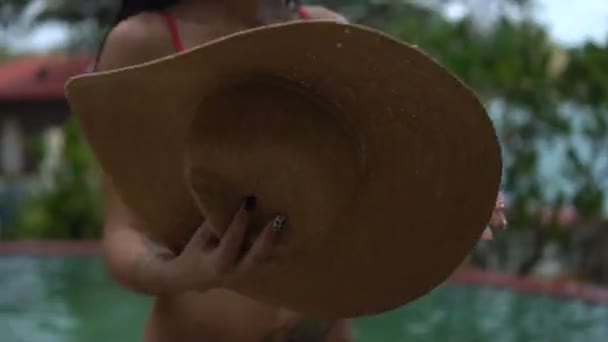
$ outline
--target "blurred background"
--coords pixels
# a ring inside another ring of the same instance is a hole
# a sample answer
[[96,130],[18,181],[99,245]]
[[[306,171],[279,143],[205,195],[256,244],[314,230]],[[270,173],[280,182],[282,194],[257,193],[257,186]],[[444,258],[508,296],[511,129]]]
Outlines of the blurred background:
[[[608,333],[608,180],[608,2],[604,0],[410,0],[327,0],[315,2],[345,14],[351,21],[379,28],[427,51],[476,90],[486,104],[502,142],[505,165],[503,187],[507,201],[508,230],[497,233],[493,241],[482,241],[450,282],[415,303],[393,312],[356,321],[360,341],[605,341]],[[100,235],[100,200],[95,165],[64,100],[63,86],[68,77],[89,71],[102,36],[113,22],[118,0],[0,0],[0,342],[138,340],[150,299],[121,291],[107,277],[97,253],[96,241]]]

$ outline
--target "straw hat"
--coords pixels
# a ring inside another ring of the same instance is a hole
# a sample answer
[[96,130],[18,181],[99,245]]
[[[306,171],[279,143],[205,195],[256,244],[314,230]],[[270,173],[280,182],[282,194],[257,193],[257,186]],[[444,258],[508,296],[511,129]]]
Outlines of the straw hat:
[[245,195],[258,197],[257,223],[265,222],[279,212],[289,216],[278,262],[237,290],[245,295],[306,313],[328,316],[351,317],[376,313],[398,307],[430,291],[446,279],[472,249],[490,219],[501,179],[501,154],[493,126],[474,93],[421,51],[369,28],[324,21],[279,24],[238,33],[173,56],[132,67],[76,77],[67,84],[67,97],[102,168],[112,179],[127,204],[146,222],[147,233],[179,251],[204,218],[220,225],[227,223]]

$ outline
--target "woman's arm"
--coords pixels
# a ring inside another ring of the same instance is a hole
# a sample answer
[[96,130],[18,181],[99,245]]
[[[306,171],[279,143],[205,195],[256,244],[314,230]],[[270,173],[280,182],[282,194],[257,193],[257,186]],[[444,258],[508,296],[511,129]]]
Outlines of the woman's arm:
[[[112,276],[124,286],[135,291],[153,295],[165,295],[186,290],[174,264],[175,255],[168,249],[150,240],[137,228],[139,223],[120,197],[110,179],[104,174],[102,181],[105,218],[103,236],[103,250],[106,264]],[[170,39],[161,20],[147,13],[129,19],[116,26],[107,37],[97,67],[98,71],[110,70],[143,63],[171,53]],[[108,109],[113,106],[109,102]]]
[[[152,242],[142,232],[146,229],[140,229],[142,224],[126,205],[112,183],[110,178],[106,176],[103,180],[105,219],[103,243],[104,256],[109,270],[113,277],[126,287],[136,291],[156,296],[173,294],[190,290],[205,291],[214,287],[226,287],[235,286],[246,279],[253,272],[271,259],[280,240],[281,233],[286,217],[280,214],[269,222],[252,242],[250,247],[243,253],[243,242],[245,234],[250,225],[252,215],[256,208],[255,198],[247,197],[234,215],[230,224],[226,227],[211,227],[209,222],[202,222],[201,226],[192,236],[182,252],[177,256],[160,244]],[[173,50],[167,31],[162,22],[155,26],[154,19],[142,20],[142,17],[135,17],[120,24],[112,31],[106,40],[105,48],[99,59],[98,70],[111,70],[141,63],[170,54]]]
[[341,320],[334,326],[330,332],[326,342],[355,342],[355,334],[352,322],[351,320]]
[[167,248],[150,240],[136,228],[138,223],[120,197],[108,177],[104,176],[102,188],[104,196],[105,214],[105,220],[102,245],[106,264],[111,275],[122,285],[134,291],[156,296],[171,294],[187,290],[175,264],[175,255]]

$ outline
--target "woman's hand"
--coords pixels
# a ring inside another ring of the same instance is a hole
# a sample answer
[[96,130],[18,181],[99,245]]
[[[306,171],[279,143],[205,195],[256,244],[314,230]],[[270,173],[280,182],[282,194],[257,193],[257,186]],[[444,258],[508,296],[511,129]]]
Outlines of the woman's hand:
[[506,227],[507,221],[504,213],[505,209],[504,197],[503,197],[502,193],[499,193],[496,202],[495,208],[489,223],[489,227],[485,229],[482,235],[481,240],[492,240],[493,236],[491,228],[498,229],[503,229]]
[[266,225],[259,235],[251,241],[246,241],[246,236],[250,227],[251,218],[256,206],[255,198],[248,197],[233,217],[232,221],[225,230],[222,236],[218,236],[215,229],[206,222],[197,230],[183,251],[175,260],[175,266],[185,287],[192,290],[204,291],[216,287],[229,287],[234,284],[241,283],[250,273],[255,271],[273,258],[286,220],[285,216],[279,215]]

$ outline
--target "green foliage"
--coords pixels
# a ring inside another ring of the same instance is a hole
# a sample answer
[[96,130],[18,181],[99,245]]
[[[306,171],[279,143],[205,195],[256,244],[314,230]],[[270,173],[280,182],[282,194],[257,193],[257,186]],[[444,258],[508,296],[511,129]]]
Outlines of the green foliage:
[[[529,12],[535,1],[517,0],[492,0],[468,2],[471,14],[457,20],[449,20],[440,12],[445,1],[409,1],[326,0],[305,2],[320,3],[345,14],[353,21],[378,28],[420,47],[457,74],[479,93],[485,102],[495,123],[502,143],[505,163],[504,188],[514,199],[515,207],[510,216],[511,227],[538,227],[540,209],[546,205],[575,204],[586,219],[599,216],[606,207],[608,164],[606,149],[608,141],[608,41],[602,44],[593,43],[572,47],[561,46],[552,40],[543,26],[531,19]],[[58,227],[53,234],[70,231],[72,224],[96,225],[98,213],[91,209],[97,199],[87,177],[75,175],[79,172],[89,173],[85,164],[90,159],[76,156],[59,178],[56,189],[31,202],[31,221],[52,220]],[[117,8],[118,0],[93,1],[49,0],[47,8],[38,15],[38,20],[59,20],[70,24],[74,29],[74,44],[92,50],[102,30],[111,22],[113,10]],[[13,12],[21,10],[30,1],[6,0],[0,8],[12,8]],[[64,208],[55,202],[69,203],[69,208]],[[27,223],[27,227],[41,227],[41,224]],[[42,203],[46,203],[53,210],[44,210]],[[504,13],[519,13],[515,18]],[[0,19],[10,23],[10,16]],[[84,25],[91,30],[80,30]],[[78,209],[85,213],[79,217]],[[73,141],[74,146],[82,142]]]
[[6,60],[10,58],[11,56],[10,50],[6,47],[4,46],[0,46],[0,62],[4,60]]
[[[589,43],[583,46],[565,48],[552,41],[545,28],[525,15],[516,20],[499,13],[489,25],[482,23],[473,15],[457,20],[448,20],[434,7],[422,7],[416,2],[383,1],[376,4],[359,1],[327,1],[329,5],[343,4],[345,13],[349,11],[361,22],[384,30],[404,40],[417,45],[458,75],[482,96],[497,127],[502,144],[505,162],[504,185],[506,191],[515,198],[516,210],[510,217],[512,225],[522,227],[536,226],[539,212],[530,212],[530,207],[559,204],[563,202],[576,204],[585,218],[597,217],[603,213],[608,187],[608,163],[606,151],[608,143],[608,66],[605,62],[608,51],[608,46]],[[486,6],[501,3],[518,8],[520,13],[526,14],[533,2],[494,0],[485,2]],[[543,177],[542,170],[551,170],[551,178]],[[549,165],[548,159],[555,159]]]
[[[32,11],[33,19],[27,21],[34,25],[41,22],[50,21],[58,21],[71,24],[89,21],[107,22],[114,14],[119,3],[117,0],[101,0],[84,2],[80,0],[48,0],[43,3],[39,11]],[[0,24],[6,27],[15,24],[27,10],[31,8],[34,3],[32,0],[3,0],[0,4]]]
[[[100,236],[101,216],[100,217],[101,201],[97,179],[96,169],[94,169],[91,154],[86,145],[83,141],[78,126],[71,119],[64,127],[64,135],[63,162],[60,168],[54,175],[50,187],[29,192],[22,203],[18,217],[8,229],[8,238],[44,238],[73,239],[96,238]],[[39,140],[34,146],[39,150],[43,141]]]

